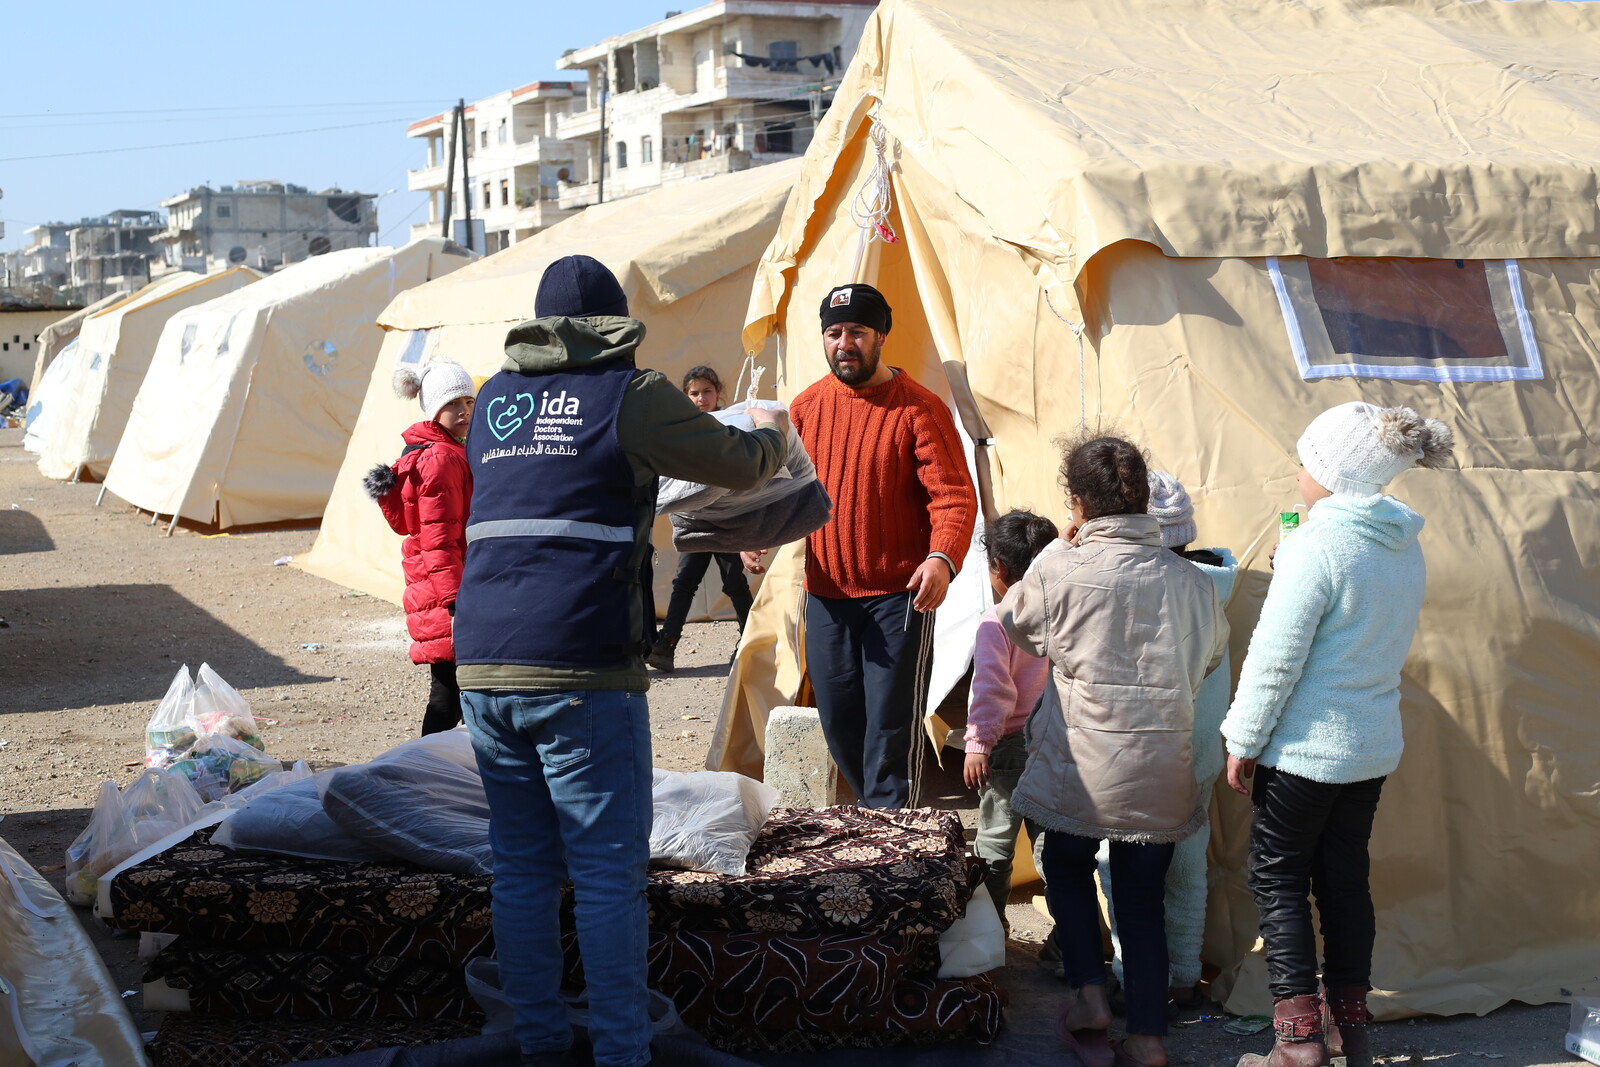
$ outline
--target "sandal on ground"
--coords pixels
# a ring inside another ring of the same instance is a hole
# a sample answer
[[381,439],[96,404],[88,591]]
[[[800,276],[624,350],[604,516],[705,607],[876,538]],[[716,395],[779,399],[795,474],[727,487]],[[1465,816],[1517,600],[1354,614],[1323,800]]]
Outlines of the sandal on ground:
[[1112,1067],[1117,1060],[1106,1028],[1090,1028],[1071,1030],[1067,1029],[1066,1020],[1077,1000],[1070,996],[1064,1002],[1057,1019],[1057,1035],[1068,1050],[1074,1054],[1085,1067]]

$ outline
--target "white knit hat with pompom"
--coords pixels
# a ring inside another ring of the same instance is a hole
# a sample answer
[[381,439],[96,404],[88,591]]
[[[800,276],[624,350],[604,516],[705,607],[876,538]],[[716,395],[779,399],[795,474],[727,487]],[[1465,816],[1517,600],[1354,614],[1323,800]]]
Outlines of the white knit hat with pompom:
[[1158,519],[1163,547],[1180,548],[1193,542],[1197,536],[1193,505],[1187,490],[1178,479],[1169,473],[1151,468],[1146,472],[1150,492],[1147,512]]
[[1436,469],[1451,464],[1454,434],[1439,420],[1425,418],[1409,407],[1382,408],[1356,400],[1329,409],[1316,417],[1305,430],[1297,445],[1300,462],[1316,482],[1331,492],[1359,496],[1373,496],[1402,471],[1417,465]]
[[393,387],[397,396],[406,399],[417,399],[427,419],[434,419],[445,405],[458,398],[475,396],[476,388],[471,377],[462,366],[452,361],[434,360],[422,368],[420,373],[408,365],[397,367],[393,376]]

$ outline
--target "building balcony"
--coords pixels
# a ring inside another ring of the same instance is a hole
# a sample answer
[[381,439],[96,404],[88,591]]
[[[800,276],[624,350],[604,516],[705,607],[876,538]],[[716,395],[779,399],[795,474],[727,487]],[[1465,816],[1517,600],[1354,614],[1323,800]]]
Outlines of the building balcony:
[[442,164],[416,169],[412,169],[407,171],[407,190],[412,191],[426,191],[444,188],[447,176],[446,167]]
[[600,129],[601,109],[597,107],[580,112],[557,115],[556,130],[559,139],[566,140],[587,136],[597,135]]
[[441,223],[436,220],[409,224],[409,239],[413,241],[427,237],[438,237],[441,232]]
[[580,209],[596,203],[598,199],[598,185],[594,183],[564,183],[558,184],[558,193],[557,206],[564,211],[570,211]]

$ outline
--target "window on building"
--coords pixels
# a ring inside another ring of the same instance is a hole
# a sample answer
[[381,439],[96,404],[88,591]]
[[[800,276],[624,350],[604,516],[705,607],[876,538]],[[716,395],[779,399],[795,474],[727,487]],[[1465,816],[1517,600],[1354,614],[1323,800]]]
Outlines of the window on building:
[[653,162],[653,141],[651,136],[642,136],[641,143],[640,160],[641,164],[648,164]]
[[216,211],[216,216],[220,219],[226,219],[231,217],[231,205],[223,203],[219,203],[215,205]]
[[1289,345],[1303,378],[1356,377],[1419,381],[1491,381],[1540,379],[1545,376],[1523,292],[1523,270],[1539,272],[1539,261],[1493,260],[1446,260],[1349,257],[1331,259],[1269,257],[1266,264],[1286,323]]
[[485,148],[489,148],[489,131],[486,129],[480,132],[480,137],[479,139],[480,147]]
[[626,144],[625,142],[618,140],[615,145],[616,157],[616,169],[624,169],[628,166]]
[[481,206],[483,210],[488,210],[491,205],[491,184],[488,182],[483,182],[481,189]]
[[498,129],[498,143],[503,144],[507,143],[507,120],[503,118],[499,120]]
[[500,202],[502,206],[509,206],[510,202],[509,180],[502,179],[499,183],[500,191]]

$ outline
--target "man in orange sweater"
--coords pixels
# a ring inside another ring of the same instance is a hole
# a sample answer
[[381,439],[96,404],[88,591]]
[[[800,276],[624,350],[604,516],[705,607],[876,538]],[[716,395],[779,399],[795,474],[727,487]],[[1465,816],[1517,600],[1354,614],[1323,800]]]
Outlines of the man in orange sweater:
[[824,350],[832,373],[803,391],[791,406],[791,417],[833,503],[832,520],[807,538],[805,657],[829,751],[863,807],[904,808],[910,801],[909,758],[913,744],[921,744],[914,695],[929,666],[933,630],[932,617],[970,546],[978,505],[954,421],[943,400],[902,371],[880,361],[893,321],[885,297],[870,285],[856,284],[832,288],[820,307]]

